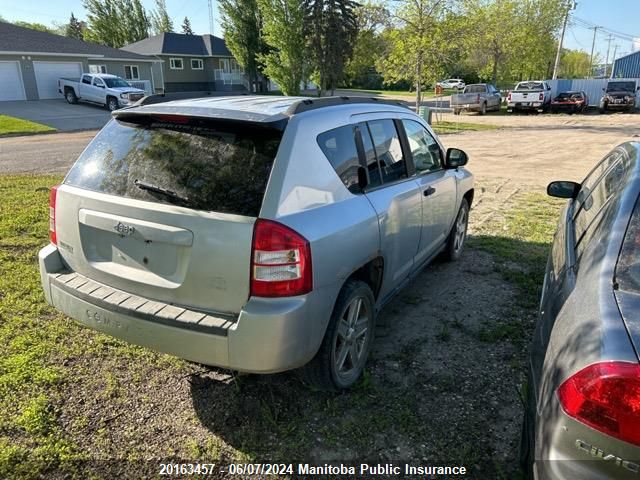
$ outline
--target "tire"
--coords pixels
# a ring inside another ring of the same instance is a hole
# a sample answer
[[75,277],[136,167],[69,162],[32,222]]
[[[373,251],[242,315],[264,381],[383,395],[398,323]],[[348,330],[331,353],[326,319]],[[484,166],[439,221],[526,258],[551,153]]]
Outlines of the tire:
[[113,97],[108,97],[107,99],[107,103],[106,105],[109,111],[113,111],[118,109],[119,107],[118,101],[117,98]]
[[463,251],[467,233],[469,206],[467,200],[463,198],[461,205],[448,238],[444,252],[445,259],[449,261],[455,261],[459,259]]
[[601,114],[605,114],[606,112],[606,106],[604,106],[599,108],[599,113]]
[[479,111],[480,115],[486,115],[487,111],[487,107],[486,102],[483,102],[481,106],[480,113]]
[[460,110],[456,109],[455,108],[453,112],[454,114],[455,115],[460,115]]
[[70,104],[76,104],[78,103],[78,99],[73,89],[69,88],[65,91],[65,97],[66,101]]
[[336,301],[330,321],[320,348],[315,357],[305,367],[306,378],[314,387],[327,391],[338,391],[345,390],[353,386],[361,376],[368,357],[373,339],[375,322],[375,302],[373,293],[366,283],[356,280],[349,280],[343,287]]

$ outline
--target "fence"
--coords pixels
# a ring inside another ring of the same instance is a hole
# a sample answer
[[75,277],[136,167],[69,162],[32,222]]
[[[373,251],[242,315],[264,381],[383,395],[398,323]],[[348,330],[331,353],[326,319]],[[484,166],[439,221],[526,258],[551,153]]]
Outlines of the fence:
[[150,95],[154,93],[151,84],[152,83],[148,80],[127,80],[127,81],[132,87],[144,90],[147,95]]
[[[546,80],[552,89],[552,96],[554,97],[561,92],[572,91],[583,91],[587,94],[589,101],[589,106],[593,107],[597,107],[603,94],[603,90],[606,86],[608,81],[612,80],[617,81],[629,81],[638,82],[638,79],[634,78],[621,78],[611,79],[606,78],[602,79],[566,79]],[[640,98],[636,97],[636,105],[638,105]]]

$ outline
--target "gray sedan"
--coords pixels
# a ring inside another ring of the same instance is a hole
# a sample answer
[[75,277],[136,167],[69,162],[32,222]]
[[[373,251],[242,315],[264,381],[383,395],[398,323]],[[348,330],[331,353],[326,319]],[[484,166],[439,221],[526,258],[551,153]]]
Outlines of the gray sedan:
[[546,269],[538,322],[533,339],[521,451],[521,460],[530,477],[538,479],[640,479],[640,367],[638,356],[640,341],[640,144],[630,142],[617,147],[600,162],[581,184],[570,182],[552,182],[548,188],[549,195],[569,199],[562,213]]

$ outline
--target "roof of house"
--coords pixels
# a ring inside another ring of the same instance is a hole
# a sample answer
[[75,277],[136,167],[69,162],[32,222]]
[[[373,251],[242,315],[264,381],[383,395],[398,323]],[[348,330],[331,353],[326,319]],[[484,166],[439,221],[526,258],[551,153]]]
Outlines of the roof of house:
[[126,51],[59,35],[35,30],[0,21],[0,54],[10,52],[38,54],[56,54],[85,55],[89,57],[123,59],[152,60],[142,55],[130,51]]
[[123,49],[140,54],[147,55],[171,54],[184,55],[211,56],[232,56],[225,43],[224,39],[209,34],[201,35],[191,35],[175,33],[170,32],[152,36],[132,44],[124,46]]

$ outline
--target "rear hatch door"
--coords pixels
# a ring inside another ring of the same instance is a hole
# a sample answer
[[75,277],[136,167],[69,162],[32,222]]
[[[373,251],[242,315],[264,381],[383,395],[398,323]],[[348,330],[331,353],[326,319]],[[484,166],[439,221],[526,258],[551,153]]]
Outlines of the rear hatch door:
[[184,117],[160,115],[132,117],[126,122],[112,120],[99,134],[76,162],[58,191],[56,203],[56,226],[59,250],[71,269],[94,280],[133,294],[170,303],[219,312],[237,313],[248,300],[250,285],[250,257],[254,222],[259,213],[270,172],[282,135],[281,130],[246,122],[213,121]]

